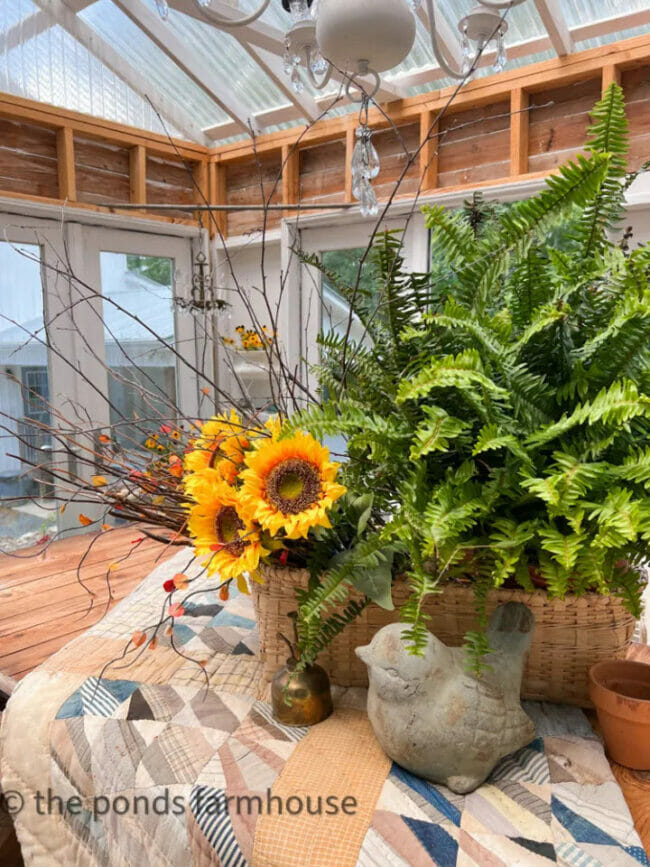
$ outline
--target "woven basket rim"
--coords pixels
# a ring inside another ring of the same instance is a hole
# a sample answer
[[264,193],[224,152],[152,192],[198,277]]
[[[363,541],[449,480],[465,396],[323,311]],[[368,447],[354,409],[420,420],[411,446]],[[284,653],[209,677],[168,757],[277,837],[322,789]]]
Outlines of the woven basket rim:
[[[527,598],[544,599],[553,604],[557,603],[563,605],[580,600],[610,600],[619,604],[624,607],[623,599],[619,596],[609,593],[603,593],[593,590],[588,590],[583,594],[568,593],[563,597],[551,596],[546,589],[536,587],[532,591],[521,587],[506,587],[500,586],[490,588],[487,593],[517,593]],[[436,596],[443,592],[454,592],[460,594],[474,594],[474,585],[470,583],[463,583],[453,580],[447,580],[440,583],[436,589],[431,592],[430,596]],[[259,570],[262,574],[266,573],[279,574],[285,577],[293,573],[302,574],[309,573],[308,569],[301,567],[262,564]],[[393,584],[397,582],[407,583],[406,578],[398,575]],[[256,582],[257,588],[264,587],[265,583]]]

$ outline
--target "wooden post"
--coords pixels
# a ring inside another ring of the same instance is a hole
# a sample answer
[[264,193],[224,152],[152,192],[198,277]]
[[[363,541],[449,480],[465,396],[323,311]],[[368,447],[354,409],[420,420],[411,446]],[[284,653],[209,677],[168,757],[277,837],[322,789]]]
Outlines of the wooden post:
[[602,94],[604,95],[607,90],[612,83],[621,84],[621,72],[620,68],[613,64],[609,64],[602,68]]
[[[209,203],[212,205],[218,205],[227,204],[226,166],[218,161],[211,161],[209,164]],[[228,238],[228,217],[227,212],[214,212],[210,220],[210,236],[213,237],[220,233],[223,239]]]
[[73,127],[66,126],[57,130],[57,137],[56,141],[57,147],[58,175],[59,197],[64,200],[73,201],[77,200],[74,141]]
[[511,92],[510,144],[510,176],[515,177],[528,173],[529,128],[529,95],[523,88],[514,88]]
[[[195,204],[203,206],[209,203],[209,173],[207,160],[200,160],[195,163],[193,167],[194,193],[193,192]],[[201,212],[196,211],[195,217],[199,223],[203,218]]]
[[282,200],[284,204],[290,204],[299,203],[300,199],[300,157],[298,148],[294,145],[282,145]]
[[130,149],[130,199],[132,204],[146,203],[147,198],[146,175],[146,148],[142,145],[137,145]]
[[348,123],[346,131],[345,160],[346,158],[345,171],[345,189],[344,202],[349,203],[354,201],[352,190],[353,185],[352,172],[352,158],[356,142],[356,126],[352,123]]
[[421,147],[419,159],[420,163],[420,175],[424,191],[434,190],[438,184],[438,154],[439,140],[438,133],[439,129],[437,120],[434,124],[434,119],[437,113],[427,109],[420,114],[420,141]]

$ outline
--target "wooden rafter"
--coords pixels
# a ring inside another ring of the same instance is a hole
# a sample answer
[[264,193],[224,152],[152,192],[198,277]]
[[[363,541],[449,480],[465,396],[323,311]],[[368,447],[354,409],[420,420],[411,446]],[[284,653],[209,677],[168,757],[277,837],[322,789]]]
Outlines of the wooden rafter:
[[564,56],[573,52],[573,41],[565,18],[559,4],[558,0],[535,0],[535,5],[542,21],[548,34],[554,49],[559,56]]
[[[313,121],[319,116],[320,112],[317,102],[308,93],[297,94],[291,86],[289,78],[284,71],[282,62],[278,55],[259,47],[253,46],[243,41],[238,39],[242,47],[253,59],[272,82],[293,105],[298,113],[298,117],[303,116],[309,121]],[[256,115],[256,122],[260,127],[259,115]]]
[[[645,10],[602,19],[569,29],[569,34],[574,45],[583,41],[643,26],[650,25],[650,8]],[[394,76],[391,81],[404,88],[428,84],[445,77],[446,73],[436,65],[413,70]],[[508,58],[513,59],[520,59],[554,49],[549,35],[533,38],[508,46]],[[495,51],[485,51],[480,66],[488,66],[495,60]]]
[[[443,53],[447,59],[455,68],[460,69],[462,65],[462,58],[460,44],[457,36],[452,29],[443,14],[436,15],[436,20],[438,43]],[[429,27],[429,18],[423,4],[418,11],[418,17],[428,30]]]
[[[206,138],[200,127],[179,103],[173,102],[155,90],[147,78],[135,68],[90,26],[74,12],[74,0],[33,0],[40,8],[40,12],[51,25],[55,23],[60,26],[135,92],[145,99],[149,99],[153,105],[167,121],[186,136],[201,143],[206,143]],[[80,5],[77,0],[76,7]]]
[[207,70],[193,52],[189,46],[185,45],[175,32],[173,27],[164,22],[140,0],[112,0],[195,84],[196,84],[237,123],[239,132],[250,132],[251,112],[236,98],[227,80],[221,80]]

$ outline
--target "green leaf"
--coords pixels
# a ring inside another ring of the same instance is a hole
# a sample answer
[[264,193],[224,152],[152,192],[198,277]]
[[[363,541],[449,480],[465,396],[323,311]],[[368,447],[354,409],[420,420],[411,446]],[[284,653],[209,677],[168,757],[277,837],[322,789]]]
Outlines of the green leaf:
[[394,551],[389,550],[384,557],[376,566],[367,568],[356,568],[351,575],[350,582],[357,590],[367,596],[374,602],[386,610],[394,610],[391,592],[392,580],[392,570],[394,555]]

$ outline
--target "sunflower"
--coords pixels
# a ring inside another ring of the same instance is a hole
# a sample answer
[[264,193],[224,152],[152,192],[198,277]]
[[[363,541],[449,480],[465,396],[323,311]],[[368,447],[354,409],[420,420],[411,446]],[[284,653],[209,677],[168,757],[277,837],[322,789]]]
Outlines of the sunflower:
[[259,530],[251,519],[248,511],[240,500],[236,491],[224,482],[215,480],[214,473],[205,474],[193,492],[198,501],[189,508],[188,530],[193,539],[197,556],[209,558],[202,564],[207,567],[208,576],[218,571],[223,581],[236,577],[241,590],[245,588],[245,581],[241,580],[244,572],[256,572],[260,558],[268,553],[261,544]]
[[230,484],[234,482],[243,462],[245,449],[250,445],[240,419],[235,410],[231,410],[229,417],[223,414],[214,417],[202,425],[200,436],[196,438],[193,449],[185,456],[185,470],[191,473],[210,468],[216,471],[220,479]]
[[247,468],[239,475],[243,482],[241,496],[252,516],[265,529],[275,536],[282,529],[289,539],[306,538],[310,529],[315,526],[330,527],[328,512],[334,502],[346,492],[346,488],[335,481],[339,465],[329,461],[329,450],[308,434],[298,432],[284,440],[264,439],[256,449],[248,454],[245,460]]

